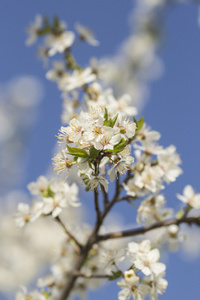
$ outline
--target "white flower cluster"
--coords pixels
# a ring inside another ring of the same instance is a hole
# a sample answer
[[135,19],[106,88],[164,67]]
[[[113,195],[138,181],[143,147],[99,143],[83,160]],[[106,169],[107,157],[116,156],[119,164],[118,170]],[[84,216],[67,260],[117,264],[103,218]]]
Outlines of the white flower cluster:
[[166,148],[164,148],[157,143],[160,137],[158,132],[150,130],[148,127],[144,126],[141,130],[138,136],[138,141],[134,144],[136,161],[133,167],[134,174],[124,187],[127,193],[127,195],[136,199],[137,199],[138,195],[141,200],[149,194],[151,195],[142,201],[140,206],[138,208],[138,216],[137,220],[139,223],[143,220],[150,224],[154,220],[161,220],[170,216],[172,214],[163,209],[164,201],[164,197],[158,194],[164,187],[164,182],[170,183],[175,181],[178,176],[183,173],[179,165],[181,161],[179,156],[176,152],[176,148],[172,145]]
[[159,262],[160,254],[158,249],[151,249],[151,244],[149,240],[143,240],[140,244],[133,242],[129,243],[128,246],[127,254],[133,266],[123,273],[124,279],[120,279],[117,283],[122,290],[119,292],[118,297],[119,300],[128,300],[132,296],[133,299],[139,300],[143,300],[148,294],[151,300],[156,300],[158,294],[162,294],[167,287],[167,281],[163,278],[166,267],[164,264]]
[[[15,217],[17,226],[22,227],[28,222],[32,222],[40,216],[52,215],[62,226],[67,236],[66,241],[61,245],[59,258],[51,268],[51,275],[38,280],[38,290],[28,293],[24,287],[16,295],[16,300],[59,299],[66,284],[67,279],[74,281],[72,292],[84,295],[88,288],[96,288],[101,282],[104,277],[113,280],[123,277],[117,283],[121,290],[118,295],[118,300],[126,300],[131,297],[137,300],[144,300],[146,296],[154,300],[166,290],[167,282],[164,278],[166,266],[159,261],[160,253],[157,248],[153,248],[150,240],[144,240],[140,243],[132,242],[128,244],[126,251],[120,247],[116,249],[111,249],[106,242],[107,239],[126,236],[122,232],[100,235],[104,219],[112,207],[119,202],[125,200],[137,210],[137,222],[149,225],[165,220],[173,214],[172,210],[164,208],[165,197],[159,193],[164,189],[166,183],[174,182],[182,172],[179,166],[181,161],[174,145],[164,148],[158,144],[161,135],[144,124],[144,117],[137,121],[133,118],[138,112],[132,105],[132,97],[126,93],[117,99],[111,89],[104,90],[99,82],[103,72],[101,68],[93,60],[88,68],[82,69],[75,60],[71,52],[75,39],[75,35],[72,31],[68,31],[65,23],[56,18],[50,23],[48,19],[37,16],[36,21],[28,30],[29,34],[28,44],[32,43],[39,37],[44,35],[45,51],[47,57],[52,56],[58,53],[63,53],[64,62],[55,62],[52,70],[47,72],[46,77],[57,83],[64,99],[64,111],[61,119],[69,124],[60,128],[58,136],[58,144],[64,147],[53,159],[54,171],[59,174],[66,170],[68,171],[76,165],[78,169],[78,174],[86,185],[86,191],[94,190],[94,200],[97,219],[93,230],[86,225],[68,222],[66,227],[59,217],[62,211],[66,208],[79,206],[77,184],[68,185],[65,181],[49,180],[41,175],[36,182],[30,183],[28,187],[31,193],[38,197],[31,207],[27,204],[19,203],[18,212]],[[119,80],[128,84],[131,91],[135,93],[135,98],[139,98],[143,84],[144,74],[156,60],[155,53],[157,39],[148,29],[144,14],[143,23],[137,34],[133,35],[123,48],[127,56],[126,62],[130,64],[131,77],[133,69],[137,71],[133,83],[131,78],[131,87],[129,73],[125,74],[117,63],[119,71],[115,75],[120,73]],[[180,239],[179,228],[176,224],[163,222],[162,234],[158,235],[155,247],[168,243],[171,248],[176,248]],[[200,195],[194,193],[192,186],[186,186],[182,195],[176,196],[187,205],[181,216],[177,216],[176,220],[185,217],[191,208],[200,208]],[[77,23],[76,27],[79,37],[79,41],[86,41],[95,47],[98,43],[89,29]],[[156,7],[161,7],[161,1],[144,1],[139,10],[146,6],[151,13]],[[111,183],[117,177],[115,194],[111,201],[108,191],[108,175]],[[118,267],[127,257],[131,263],[129,269],[124,272]],[[98,196],[102,188],[102,199]],[[131,146],[135,149],[133,158]],[[127,194],[123,193],[123,186]]]
[[[67,26],[65,22],[61,21],[56,17],[55,17],[51,25],[47,18],[44,18],[40,15],[36,15],[35,20],[27,29],[28,37],[26,41],[26,45],[31,45],[37,41],[38,37],[45,35],[44,45],[42,51],[39,52],[47,56],[52,56],[58,53],[63,53],[72,46],[75,40],[75,36],[74,32],[67,30]],[[78,34],[81,41],[87,41],[90,45],[97,46],[99,43],[95,38],[91,30],[80,24],[76,24],[76,30]]]
[[76,207],[80,205],[80,203],[78,200],[78,187],[74,182],[70,187],[66,182],[62,181],[58,181],[54,180],[50,181],[44,176],[40,176],[36,182],[32,182],[27,186],[32,195],[39,197],[33,202],[32,208],[28,204],[22,203],[18,203],[18,210],[15,216],[15,220],[18,227],[23,227],[26,223],[34,221],[42,215],[52,215],[53,218],[57,217],[65,208],[71,206]]
[[[74,100],[69,105],[69,97],[73,98],[73,96],[68,93],[73,93],[75,89],[85,90],[84,99],[86,103],[86,107],[96,106],[107,107],[108,110],[112,109],[112,112],[116,114],[120,112],[125,116],[134,116],[137,112],[136,108],[130,105],[132,101],[130,95],[126,94],[117,99],[113,95],[112,89],[108,89],[103,91],[101,86],[96,81],[103,78],[104,68],[93,59],[91,62],[91,66],[83,69],[79,66],[72,55],[72,49],[75,42],[75,33],[67,30],[66,23],[56,18],[55,17],[51,24],[49,20],[37,15],[35,21],[28,29],[29,36],[27,40],[27,44],[30,45],[36,41],[38,37],[44,37],[44,45],[43,52],[40,48],[40,53],[43,53],[43,56],[47,57],[62,53],[64,54],[64,61],[54,61],[53,68],[46,73],[46,78],[53,81],[56,81],[59,89],[63,92],[62,94],[64,101],[64,111],[62,117],[64,122],[69,121],[76,113],[76,108],[81,105],[80,97],[75,96]],[[97,46],[98,42],[95,38],[91,30],[77,23],[75,27],[79,37],[79,41],[85,41],[93,46]]]
[[[79,169],[82,175],[84,174],[88,186],[92,187],[92,186],[96,187],[99,183],[104,186],[105,190],[108,190],[107,186],[108,182],[107,180],[97,173],[95,173],[95,164],[104,164],[108,162],[114,166],[108,171],[111,181],[113,181],[117,172],[124,174],[130,167],[134,160],[132,156],[130,156],[130,148],[129,144],[135,135],[136,127],[136,123],[129,120],[121,115],[108,114],[107,108],[104,110],[99,107],[91,108],[89,112],[81,112],[80,117],[72,119],[67,127],[61,127],[58,139],[67,146],[66,153],[63,149],[53,158],[54,162],[54,170],[58,173],[72,166],[72,164],[77,163]],[[74,157],[74,161],[70,162],[66,154],[67,153]],[[73,147],[70,146],[72,143]]]

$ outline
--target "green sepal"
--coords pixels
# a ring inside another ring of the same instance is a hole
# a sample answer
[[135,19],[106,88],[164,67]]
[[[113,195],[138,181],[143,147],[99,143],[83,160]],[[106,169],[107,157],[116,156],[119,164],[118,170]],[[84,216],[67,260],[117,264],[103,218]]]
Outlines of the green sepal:
[[107,108],[105,108],[104,119],[106,122],[108,119],[108,112]]
[[87,175],[84,173],[82,173],[80,174],[81,178],[85,184],[86,185],[85,190],[86,191],[90,191],[91,187],[87,184],[89,183],[89,179]]
[[104,125],[110,127],[112,127],[113,128],[115,124],[118,117],[118,113],[112,120],[111,117],[108,121],[108,115],[106,118],[104,122]]
[[119,270],[115,272],[113,270],[112,272],[113,276],[110,276],[109,279],[111,281],[115,280],[122,276],[122,272]]
[[49,21],[47,16],[44,16],[43,19],[43,24],[45,28],[51,27],[50,26]]
[[89,152],[90,159],[91,158],[95,159],[98,155],[100,151],[101,150],[97,150],[94,146],[91,146]]
[[54,193],[51,189],[49,185],[47,188],[48,189],[46,189],[42,192],[41,193],[42,196],[46,198],[50,197],[53,198],[54,197]]
[[68,148],[69,153],[66,153],[76,157],[89,158],[89,157],[88,153],[84,150],[79,148],[73,147],[71,147],[67,145],[67,150]]
[[190,207],[189,203],[184,209],[182,208],[178,211],[176,215],[176,219],[180,219],[184,217],[184,216],[188,216],[187,215],[190,211],[191,210],[193,209],[191,205]]
[[110,125],[110,121],[108,120],[103,122],[105,123],[102,125],[106,126],[111,127]]
[[110,119],[111,125],[112,129],[113,128],[115,124],[118,117],[118,113],[113,119]]
[[56,16],[54,16],[53,19],[53,27],[55,28],[59,28],[60,26],[60,22],[58,17]]

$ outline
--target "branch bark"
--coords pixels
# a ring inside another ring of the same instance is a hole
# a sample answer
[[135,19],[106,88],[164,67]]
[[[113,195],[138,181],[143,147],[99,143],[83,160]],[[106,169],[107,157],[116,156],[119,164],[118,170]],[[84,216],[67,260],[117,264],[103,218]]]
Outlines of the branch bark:
[[180,219],[176,219],[168,220],[156,223],[152,225],[145,227],[138,228],[130,230],[121,231],[104,235],[98,235],[97,240],[97,242],[104,241],[110,239],[122,238],[134,236],[146,233],[146,232],[159,228],[163,227],[167,227],[174,224],[177,225],[181,225],[179,224],[185,223],[189,225],[196,224],[194,225],[200,226],[200,216],[196,217],[184,217]]
[[67,229],[65,225],[62,221],[58,215],[55,219],[61,226],[64,230],[67,235],[74,241],[76,245],[79,249],[80,250],[81,250],[83,246],[82,246],[72,233]]
[[108,278],[106,279],[108,279],[113,275],[101,274],[93,274],[89,275],[81,272],[75,272],[74,274],[78,277],[82,277],[88,279],[94,279],[92,278],[96,279],[94,278],[99,279],[103,278],[102,279]]
[[[116,190],[112,200],[105,206],[103,211],[101,214],[100,218],[97,218],[96,223],[92,232],[85,246],[81,248],[81,252],[76,262],[74,267],[74,271],[69,277],[65,287],[59,299],[60,300],[66,300],[70,294],[73,287],[75,283],[77,277],[79,277],[75,274],[80,271],[87,257],[89,252],[94,244],[97,243],[98,239],[98,233],[101,226],[102,225],[105,218],[111,209],[117,201],[119,195],[123,188],[123,184],[120,184],[119,179],[117,179]],[[125,180],[127,180],[127,176]]]

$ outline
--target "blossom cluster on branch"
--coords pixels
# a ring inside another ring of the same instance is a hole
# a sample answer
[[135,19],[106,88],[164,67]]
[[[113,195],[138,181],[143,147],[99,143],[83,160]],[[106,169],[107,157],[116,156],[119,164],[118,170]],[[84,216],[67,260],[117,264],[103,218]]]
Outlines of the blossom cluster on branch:
[[[176,195],[186,205],[176,213],[171,209],[165,207],[165,198],[162,192],[166,185],[175,181],[182,172],[180,167],[181,161],[174,145],[165,148],[159,144],[160,134],[144,123],[144,117],[136,119],[137,110],[132,104],[132,98],[128,93],[115,98],[114,91],[110,88],[104,88],[102,82],[102,67],[92,61],[90,66],[84,69],[76,61],[73,55],[73,48],[75,44],[85,41],[94,46],[98,46],[98,42],[90,30],[82,25],[77,24],[78,39],[76,41],[74,32],[67,30],[67,25],[56,17],[52,21],[37,15],[35,22],[28,28],[29,36],[26,43],[30,45],[40,37],[44,37],[44,44],[42,52],[46,57],[51,57],[57,54],[63,54],[63,61],[54,62],[53,69],[47,72],[46,77],[56,82],[64,100],[64,110],[61,118],[67,125],[60,128],[58,134],[58,145],[63,148],[52,158],[54,170],[57,174],[65,173],[65,179],[48,179],[44,176],[40,176],[37,181],[29,184],[28,188],[35,198],[31,206],[24,203],[19,203],[15,219],[17,226],[23,227],[39,218],[46,218],[50,216],[61,226],[67,237],[60,247],[60,255],[57,261],[51,267],[51,274],[37,281],[37,290],[29,292],[24,286],[16,292],[16,300],[54,300],[63,300],[76,293],[83,295],[91,288],[96,288],[105,280],[118,280],[117,284],[121,289],[118,294],[118,300],[134,299],[142,300],[149,296],[151,300],[156,300],[166,289],[168,284],[165,275],[166,265],[160,261],[160,246],[168,243],[173,248],[177,248],[182,238],[179,228],[180,223],[184,223],[200,225],[199,216],[192,218],[188,215],[192,209],[200,208],[200,194],[196,194],[191,186],[186,186],[182,195]],[[94,197],[94,213],[97,217],[93,227],[66,219],[64,212],[71,206],[76,208],[81,205],[80,193],[77,183],[68,184],[68,179],[73,168],[85,187],[85,192]],[[133,210],[136,217],[136,223],[144,225],[140,229],[136,226],[128,232],[122,231],[106,234],[103,230],[104,221],[113,207],[118,205],[121,201],[125,201],[129,210]],[[163,230],[156,244],[140,236],[139,240],[133,240],[125,244],[121,242],[116,249],[105,241],[131,236],[136,236],[159,227]],[[110,190],[115,192],[112,196]]]

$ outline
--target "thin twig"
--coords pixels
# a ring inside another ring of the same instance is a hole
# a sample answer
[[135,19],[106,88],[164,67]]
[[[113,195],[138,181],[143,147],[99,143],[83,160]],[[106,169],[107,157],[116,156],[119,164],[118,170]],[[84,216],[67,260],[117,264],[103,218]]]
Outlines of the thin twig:
[[79,248],[81,250],[83,246],[82,246],[71,232],[69,232],[69,231],[66,227],[64,223],[62,221],[58,215],[55,219],[62,227],[67,235],[72,239]]
[[109,202],[108,195],[108,194],[105,190],[104,186],[102,184],[101,187],[103,195],[104,203],[104,207],[106,207]]
[[159,228],[163,227],[167,227],[174,224],[176,225],[180,225],[181,223],[185,223],[189,225],[196,224],[194,225],[200,226],[200,216],[196,217],[184,217],[180,219],[176,219],[168,220],[156,223],[152,225],[145,227],[138,228],[129,230],[121,231],[113,233],[102,235],[98,235],[97,240],[97,242],[104,241],[110,239],[122,238],[134,236],[146,233],[146,232]]
[[[99,194],[97,186],[94,190],[94,198],[95,206],[96,214],[97,220],[96,218],[97,224],[100,222],[101,216],[101,212],[99,206]],[[98,175],[99,173],[99,165],[96,161],[94,165],[95,169],[95,175]]]
[[133,196],[121,196],[123,197],[118,197],[117,201],[119,202],[124,200],[128,201],[131,200],[138,200],[138,198],[136,198],[134,199]]
[[[98,233],[101,226],[102,225],[105,218],[113,206],[117,201],[117,199],[119,196],[119,194],[123,188],[123,186],[119,184],[119,180],[117,180],[119,186],[116,186],[116,189],[115,194],[113,198],[107,205],[104,209],[99,220],[97,217],[96,223],[91,234],[88,239],[80,254],[75,263],[74,270],[75,273],[80,271],[85,262],[86,259],[90,250],[94,244],[98,242]],[[60,300],[66,300],[70,294],[72,290],[76,280],[77,276],[72,273],[70,277],[69,277],[65,287],[59,299]],[[95,197],[98,197],[98,195],[95,191]]]
[[76,271],[78,272],[74,272],[74,275],[77,277],[82,277],[88,279],[96,278],[97,279],[105,278],[109,278],[113,275],[101,274],[87,274],[80,272]]
[[119,196],[120,192],[120,175],[118,171],[117,173],[116,176],[117,174],[116,179],[116,194],[118,194]]

